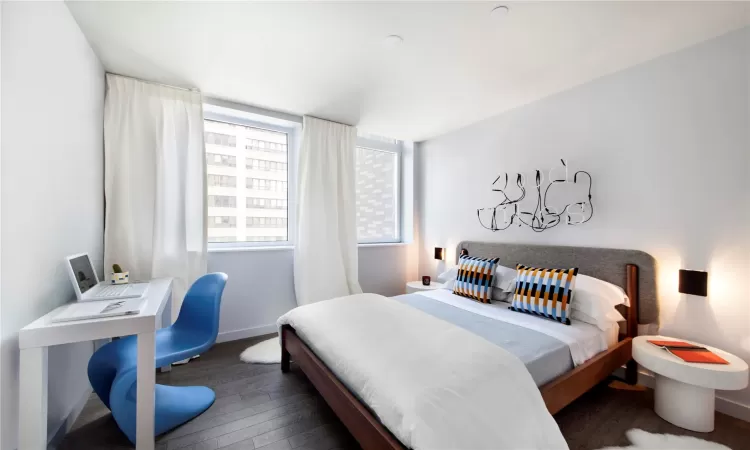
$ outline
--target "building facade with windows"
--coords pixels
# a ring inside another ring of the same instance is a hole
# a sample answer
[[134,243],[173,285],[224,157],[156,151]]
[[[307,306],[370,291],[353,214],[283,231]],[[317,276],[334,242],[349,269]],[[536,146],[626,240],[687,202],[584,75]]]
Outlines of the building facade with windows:
[[288,137],[285,133],[212,120],[205,120],[205,137],[207,172],[207,222],[209,243],[228,242],[271,242],[288,240],[288,213],[287,209],[288,189]]

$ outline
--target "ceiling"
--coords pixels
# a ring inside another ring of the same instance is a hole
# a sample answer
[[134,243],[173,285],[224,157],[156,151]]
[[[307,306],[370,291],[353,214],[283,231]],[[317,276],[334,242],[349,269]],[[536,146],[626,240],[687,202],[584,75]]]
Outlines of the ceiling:
[[[295,114],[306,114],[355,125],[368,132],[400,139],[421,141],[588,81],[750,24],[750,6],[746,3],[700,2],[464,2],[401,2],[361,3],[341,2],[261,3],[235,2],[98,2],[68,2],[69,8],[108,71],[174,85],[197,87],[209,96]],[[500,4],[508,5],[511,12],[498,20],[488,13]],[[385,36],[399,34],[405,42],[393,48],[383,44]]]

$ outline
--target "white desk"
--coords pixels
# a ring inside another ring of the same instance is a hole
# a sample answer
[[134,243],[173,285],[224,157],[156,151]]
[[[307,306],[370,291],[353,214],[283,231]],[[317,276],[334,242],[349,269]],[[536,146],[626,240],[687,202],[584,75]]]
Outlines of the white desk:
[[154,450],[155,330],[170,323],[171,309],[166,307],[171,297],[172,279],[160,279],[152,281],[147,293],[142,311],[137,315],[54,323],[49,320],[69,305],[63,305],[20,330],[19,335],[20,359],[19,450],[45,450],[47,446],[47,392],[48,384],[47,347],[56,345],[96,340],[137,334],[137,415],[136,448],[140,450]]

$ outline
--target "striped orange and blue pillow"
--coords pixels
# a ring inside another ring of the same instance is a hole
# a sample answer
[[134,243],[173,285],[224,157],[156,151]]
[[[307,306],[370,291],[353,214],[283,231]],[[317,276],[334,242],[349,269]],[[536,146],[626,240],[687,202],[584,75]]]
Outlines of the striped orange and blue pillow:
[[519,264],[517,270],[516,288],[511,305],[509,309],[516,311],[540,316],[560,322],[567,325],[571,325],[570,316],[572,311],[570,307],[578,268],[564,269],[548,269],[523,266]]
[[460,257],[457,275],[454,285],[453,293],[465,297],[484,303],[490,303],[493,281],[495,272],[499,259],[484,259],[467,256]]

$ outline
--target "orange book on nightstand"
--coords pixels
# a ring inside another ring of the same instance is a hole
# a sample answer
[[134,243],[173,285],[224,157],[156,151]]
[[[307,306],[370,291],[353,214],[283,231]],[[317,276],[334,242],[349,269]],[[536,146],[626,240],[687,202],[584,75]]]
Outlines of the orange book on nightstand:
[[686,362],[695,363],[720,364],[729,364],[727,361],[704,347],[694,345],[686,342],[678,341],[670,341],[648,340],[648,342],[659,347],[663,348],[667,351]]

